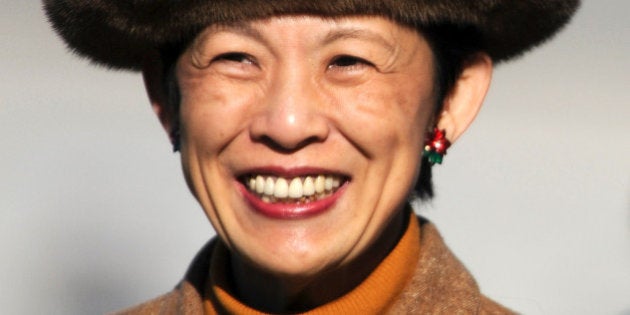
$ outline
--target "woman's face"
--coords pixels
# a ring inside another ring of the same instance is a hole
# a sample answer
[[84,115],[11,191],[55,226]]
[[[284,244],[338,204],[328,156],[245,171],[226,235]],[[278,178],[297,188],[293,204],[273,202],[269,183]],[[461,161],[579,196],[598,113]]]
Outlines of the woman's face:
[[427,42],[415,31],[382,18],[370,17],[354,17],[335,19],[301,16],[274,18],[226,26],[212,26],[203,31],[178,61],[176,73],[181,93],[180,117],[182,142],[181,155],[187,181],[219,235],[235,255],[276,274],[306,276],[344,265],[381,240],[383,231],[402,214],[408,195],[417,175],[425,132],[434,107],[433,58]]

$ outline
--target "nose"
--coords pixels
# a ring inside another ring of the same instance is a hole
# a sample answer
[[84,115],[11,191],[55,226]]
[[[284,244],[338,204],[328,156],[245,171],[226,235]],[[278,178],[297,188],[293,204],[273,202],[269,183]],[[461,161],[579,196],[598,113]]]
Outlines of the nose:
[[325,104],[322,104],[323,98],[318,91],[315,83],[303,72],[294,69],[280,74],[274,78],[267,91],[264,103],[264,108],[251,124],[250,131],[253,140],[264,143],[277,151],[295,151],[312,143],[323,142],[329,135],[329,126],[324,111]]

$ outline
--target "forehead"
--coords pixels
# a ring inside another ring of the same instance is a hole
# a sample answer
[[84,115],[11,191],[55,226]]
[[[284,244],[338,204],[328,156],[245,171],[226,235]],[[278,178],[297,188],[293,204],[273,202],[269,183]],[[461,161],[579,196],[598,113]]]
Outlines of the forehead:
[[406,42],[425,39],[421,33],[415,29],[410,27],[379,16],[360,16],[326,17],[307,15],[286,15],[230,23],[215,24],[208,26],[197,35],[193,42],[193,46],[199,48],[203,47],[207,40],[214,36],[227,33],[249,37],[265,43],[270,39],[276,38],[286,42],[296,43],[308,41],[314,41],[324,45],[331,43],[338,40],[349,39],[361,40],[378,44],[391,50]]

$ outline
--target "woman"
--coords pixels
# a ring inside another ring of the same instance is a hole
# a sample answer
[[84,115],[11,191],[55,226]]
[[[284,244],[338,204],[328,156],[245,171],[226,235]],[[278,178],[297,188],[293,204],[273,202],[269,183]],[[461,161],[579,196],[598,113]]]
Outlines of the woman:
[[170,293],[125,312],[130,313],[372,313],[511,313],[481,294],[472,277],[444,245],[434,226],[414,214],[408,203],[414,191],[422,199],[432,196],[430,165],[441,162],[448,146],[459,138],[476,116],[490,83],[493,63],[504,61],[545,40],[566,22],[577,7],[577,1],[518,2],[410,1],[251,1],[165,2],[101,1],[87,5],[77,1],[45,1],[50,19],[71,48],[97,62],[111,67],[142,71],[152,106],[180,155],[187,184],[219,235],[198,254],[184,280]]

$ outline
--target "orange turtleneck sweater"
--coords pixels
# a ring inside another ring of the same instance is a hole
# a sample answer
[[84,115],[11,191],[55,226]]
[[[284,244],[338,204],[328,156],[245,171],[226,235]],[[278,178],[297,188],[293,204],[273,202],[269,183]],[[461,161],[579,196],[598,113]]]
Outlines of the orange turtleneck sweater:
[[[417,264],[420,247],[418,240],[420,236],[420,230],[415,216],[411,214],[406,230],[396,246],[368,277],[356,288],[337,299],[309,311],[303,314],[321,315],[328,314],[379,314],[384,313],[408,283],[412,276]],[[263,313],[251,308],[237,300],[230,292],[230,282],[227,276],[229,254],[227,248],[219,242],[214,248],[210,265],[210,275],[207,279],[204,300],[204,308],[205,314],[216,314],[220,313],[258,315]]]
[[[437,229],[429,222],[422,218],[416,218],[413,213],[406,230],[396,246],[374,271],[356,288],[337,299],[309,311],[308,314],[499,314],[515,314],[510,310],[503,307],[481,294],[475,280],[444,243]],[[117,313],[128,315],[161,314],[264,314],[239,302],[230,292],[226,271],[229,256],[226,248],[215,238],[202,249],[191,264],[185,277],[171,292],[144,303]]]

